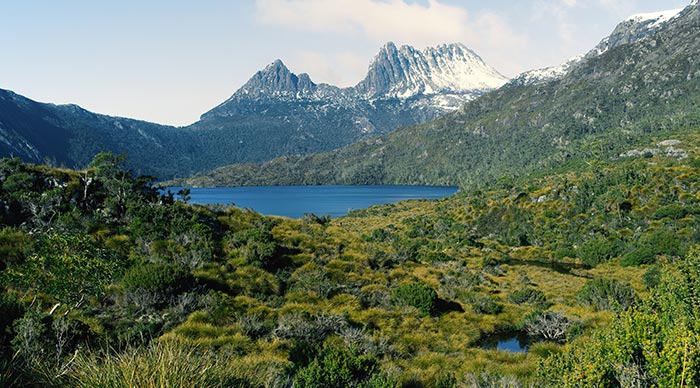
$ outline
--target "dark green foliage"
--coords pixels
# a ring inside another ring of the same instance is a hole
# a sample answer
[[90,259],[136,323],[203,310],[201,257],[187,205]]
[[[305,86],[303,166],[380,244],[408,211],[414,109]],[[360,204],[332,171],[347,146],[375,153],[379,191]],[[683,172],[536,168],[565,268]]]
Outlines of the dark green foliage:
[[372,378],[374,374],[378,372],[378,362],[370,356],[356,355],[346,348],[333,345],[328,345],[323,347],[318,355],[313,359],[309,365],[299,370],[295,377],[295,386],[302,388],[354,387],[393,387],[395,383]]
[[514,303],[519,304],[529,304],[535,306],[542,307],[546,307],[548,303],[546,297],[542,291],[534,288],[529,287],[525,287],[518,290],[511,292],[508,296],[508,300]]
[[124,275],[121,281],[126,291],[135,291],[142,290],[159,295],[168,296],[176,295],[192,287],[194,279],[190,272],[183,266],[175,264],[149,263],[131,267]]
[[688,212],[687,208],[679,204],[670,204],[661,207],[656,210],[653,215],[653,218],[659,220],[659,219],[668,218],[675,220],[681,219],[686,216]]
[[660,284],[661,280],[661,271],[658,266],[653,266],[648,269],[642,276],[643,283],[650,289],[652,289],[656,287]]
[[399,304],[412,306],[418,309],[422,315],[429,315],[435,312],[435,310],[437,299],[437,294],[435,290],[427,284],[419,282],[412,282],[410,283],[402,284],[393,290],[392,295],[394,302]]
[[485,294],[478,293],[473,295],[469,298],[469,302],[475,313],[481,314],[497,314],[502,311],[503,307],[498,301],[495,297]]
[[32,245],[32,240],[27,234],[19,230],[7,227],[0,230],[0,269],[3,269],[8,266],[17,265],[26,259],[27,254],[31,251]]
[[650,264],[654,263],[656,259],[656,255],[654,251],[654,248],[648,245],[642,245],[625,254],[620,262],[621,265],[626,266],[633,266],[637,265]]
[[0,294],[0,295],[0,349],[7,345],[11,335],[10,330],[13,322],[24,314],[24,305],[17,299],[15,295],[4,293]]
[[660,255],[667,255],[673,257],[683,256],[687,251],[687,246],[683,243],[682,243],[678,234],[670,230],[660,229],[652,232],[652,233],[645,236],[640,241],[640,245],[649,249],[655,254]]
[[624,310],[632,306],[636,301],[636,295],[632,287],[625,283],[617,280],[613,280],[598,278],[587,282],[577,295],[577,299],[580,303],[593,306],[596,308],[604,310]]
[[615,257],[621,252],[621,244],[615,240],[602,237],[597,237],[583,243],[577,250],[577,256],[586,266],[594,267],[601,263],[606,262]]
[[19,265],[9,267],[1,276],[9,285],[37,293],[45,293],[62,302],[70,305],[82,303],[88,297],[101,295],[104,289],[122,270],[125,263],[111,252],[99,246],[88,237],[80,235],[62,235],[51,233],[37,240],[38,250]]
[[666,255],[674,258],[683,255],[687,249],[686,244],[682,242],[679,236],[672,231],[664,229],[659,229],[645,235],[636,242],[633,249],[622,257],[621,265],[626,266],[648,264],[653,264],[656,260],[656,255]]

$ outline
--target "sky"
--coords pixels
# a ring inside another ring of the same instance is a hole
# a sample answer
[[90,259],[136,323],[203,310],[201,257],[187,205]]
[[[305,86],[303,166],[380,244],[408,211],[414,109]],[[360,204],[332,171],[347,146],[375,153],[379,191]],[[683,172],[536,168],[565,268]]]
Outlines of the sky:
[[131,0],[109,1],[81,0],[0,0],[0,88],[11,90],[34,100],[59,104],[74,103],[94,112],[180,126],[192,124],[204,113],[228,98],[256,72],[279,58],[295,73],[308,73],[313,81],[344,87],[356,84],[364,77],[370,60],[386,42],[411,45],[419,49],[444,43],[462,42],[504,75],[511,77],[525,71],[559,64],[572,57],[586,52],[611,32],[618,23],[630,15],[685,7],[691,0],[229,0]]

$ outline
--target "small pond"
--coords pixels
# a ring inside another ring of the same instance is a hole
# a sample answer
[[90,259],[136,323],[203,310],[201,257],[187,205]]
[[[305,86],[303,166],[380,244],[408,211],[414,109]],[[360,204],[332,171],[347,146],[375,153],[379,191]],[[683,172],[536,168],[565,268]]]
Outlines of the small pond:
[[510,332],[495,334],[484,339],[481,343],[481,348],[488,350],[496,350],[514,352],[516,353],[521,352],[528,352],[529,346],[539,341],[537,339],[530,337],[525,333],[516,331],[517,332]]

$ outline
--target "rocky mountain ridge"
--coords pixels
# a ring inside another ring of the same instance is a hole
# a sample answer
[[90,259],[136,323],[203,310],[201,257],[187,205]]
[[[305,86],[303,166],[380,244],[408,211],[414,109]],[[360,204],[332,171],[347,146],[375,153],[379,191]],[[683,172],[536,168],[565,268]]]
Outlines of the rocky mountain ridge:
[[165,178],[187,175],[226,164],[265,161],[280,155],[304,155],[338,148],[358,140],[389,133],[398,127],[430,121],[503,83],[505,79],[464,46],[459,44],[445,45],[421,52],[408,46],[397,49],[392,42],[383,47],[370,65],[367,77],[355,87],[341,89],[331,85],[314,83],[308,74],[294,74],[278,59],[254,75],[226,101],[201,116],[201,120],[187,127],[178,128],[123,118],[95,114],[76,106],[39,103],[7,91],[0,93],[0,156],[17,156],[32,162],[48,162],[78,168],[89,162],[94,154],[101,151],[128,154],[128,167],[137,172]]

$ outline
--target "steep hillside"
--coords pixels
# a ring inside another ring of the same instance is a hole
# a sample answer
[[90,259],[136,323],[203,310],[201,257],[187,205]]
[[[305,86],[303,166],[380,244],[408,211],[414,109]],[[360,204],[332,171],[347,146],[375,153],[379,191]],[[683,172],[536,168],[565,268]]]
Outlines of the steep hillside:
[[408,46],[398,48],[390,42],[381,49],[370,65],[366,79],[355,87],[343,89],[325,84],[315,84],[307,74],[295,75],[279,60],[258,72],[228,100],[201,116],[201,120],[187,127],[177,128],[128,119],[95,114],[73,105],[62,106],[38,103],[8,91],[0,91],[0,156],[16,156],[32,162],[47,160],[60,165],[82,167],[99,151],[129,154],[129,167],[138,172],[156,175],[162,179],[187,175],[231,163],[267,161],[279,155],[303,155],[335,149],[366,138],[390,133],[398,127],[430,121],[472,99],[505,83],[506,79],[486,64],[474,53],[460,44],[445,45],[420,51]]
[[[544,168],[556,168],[565,164],[580,164],[592,159],[612,159],[660,131],[682,131],[700,123],[700,70],[697,59],[700,55],[700,6],[695,2],[673,18],[654,26],[652,31],[627,44],[606,44],[606,50],[594,49],[596,55],[590,54],[571,66],[563,75],[543,82],[525,83],[515,82],[465,105],[459,111],[427,124],[400,130],[388,136],[367,140],[334,152],[303,157],[285,157],[260,165],[246,165],[221,168],[185,181],[191,185],[374,183],[413,184],[456,184],[467,187]],[[621,29],[638,26],[625,21],[616,31],[615,36],[622,36]]]
[[48,162],[52,164],[73,167],[85,167],[94,155],[102,151],[110,151],[114,153],[124,153],[129,155],[129,167],[139,172],[164,176],[177,176],[187,172],[195,172],[191,168],[194,152],[187,150],[195,144],[193,135],[182,129],[132,119],[95,114],[74,105],[59,105],[40,103],[6,90],[0,90],[0,155],[18,157],[31,162]]

